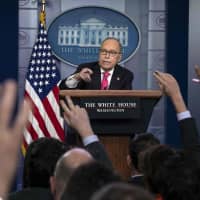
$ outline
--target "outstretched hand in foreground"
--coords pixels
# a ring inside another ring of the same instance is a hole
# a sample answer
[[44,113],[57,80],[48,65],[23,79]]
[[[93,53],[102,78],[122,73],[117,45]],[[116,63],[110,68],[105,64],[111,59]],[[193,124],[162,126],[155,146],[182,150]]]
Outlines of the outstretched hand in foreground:
[[0,168],[0,195],[2,198],[6,197],[7,192],[9,191],[11,182],[15,172],[17,165],[18,155],[20,148],[24,128],[28,119],[28,114],[31,108],[30,103],[24,101],[23,105],[21,105],[15,119],[11,121],[12,116],[16,101],[17,85],[14,81],[8,80],[4,84],[0,86],[0,163],[1,161]]

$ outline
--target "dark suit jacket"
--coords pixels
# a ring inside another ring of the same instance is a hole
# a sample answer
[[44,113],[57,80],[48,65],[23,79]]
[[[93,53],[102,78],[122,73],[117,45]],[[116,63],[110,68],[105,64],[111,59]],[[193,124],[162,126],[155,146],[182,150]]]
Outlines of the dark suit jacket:
[[[109,89],[113,90],[128,90],[132,89],[133,73],[127,69],[122,67],[118,65],[116,65],[111,80]],[[91,63],[85,63],[80,65],[75,72],[76,73],[80,72],[82,68],[89,68],[93,71],[93,75],[92,73],[91,78],[92,80],[89,82],[80,81],[76,89],[95,90],[96,90],[100,89],[101,85],[101,76],[100,67],[98,64],[98,62],[95,62]],[[66,86],[65,82],[67,78],[63,80],[62,80],[59,86],[61,90],[66,89],[71,89]]]
[[94,159],[106,165],[107,167],[112,168],[112,163],[103,145],[98,141],[96,142],[91,143],[86,146],[85,147],[86,150],[92,155]]
[[181,120],[180,119],[179,124],[183,146],[184,151],[187,153],[189,158],[196,162],[200,165],[200,145],[198,132],[196,124],[194,119],[192,118],[187,118],[183,120]]
[[32,188],[30,188],[24,189],[20,191],[12,193],[8,196],[8,200],[53,200],[53,198],[51,194],[49,189],[44,188],[40,188],[34,187]]

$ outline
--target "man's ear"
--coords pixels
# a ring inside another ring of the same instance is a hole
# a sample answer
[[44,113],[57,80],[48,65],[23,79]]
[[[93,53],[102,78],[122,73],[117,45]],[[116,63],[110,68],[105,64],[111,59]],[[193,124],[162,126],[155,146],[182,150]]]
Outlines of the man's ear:
[[128,167],[131,168],[132,168],[132,164],[130,155],[128,154],[126,157]]
[[55,194],[56,192],[56,185],[55,181],[56,181],[54,176],[50,176],[50,189],[52,194]]
[[122,54],[119,54],[118,59],[118,64],[120,62],[122,58]]

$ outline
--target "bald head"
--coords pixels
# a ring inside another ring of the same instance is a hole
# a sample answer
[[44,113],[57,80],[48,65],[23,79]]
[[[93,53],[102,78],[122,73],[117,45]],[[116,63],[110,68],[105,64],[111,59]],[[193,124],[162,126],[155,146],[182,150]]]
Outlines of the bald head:
[[61,159],[62,159],[66,166],[67,166],[72,169],[75,169],[81,165],[89,162],[93,160],[93,159],[90,153],[83,149],[79,148],[73,148],[73,149],[65,153]]
[[93,161],[93,158],[91,154],[85,150],[80,148],[73,148],[65,153],[58,161],[55,168],[54,177],[52,177],[50,181],[51,183],[51,190],[54,195],[55,199],[60,199],[60,198],[65,187],[69,179],[69,178],[75,169],[81,165],[85,164],[91,161]]

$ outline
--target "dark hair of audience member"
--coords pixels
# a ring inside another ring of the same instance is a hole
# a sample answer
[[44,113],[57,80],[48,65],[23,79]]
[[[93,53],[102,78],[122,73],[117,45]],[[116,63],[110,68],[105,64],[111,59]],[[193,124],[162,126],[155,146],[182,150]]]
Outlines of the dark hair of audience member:
[[149,190],[156,195],[158,194],[162,196],[163,200],[195,200],[200,199],[200,194],[199,196],[200,188],[200,181],[199,168],[195,167],[195,163],[188,162],[189,160],[182,153],[178,153],[172,148],[168,146],[164,145],[157,145],[159,146],[152,147],[147,151],[143,153],[143,158],[141,162],[143,166],[142,169],[144,176],[146,182]]
[[129,146],[129,153],[131,160],[132,163],[136,170],[137,169],[138,171],[138,162],[139,158],[138,157],[140,153],[141,152],[154,145],[156,145],[160,144],[160,142],[153,134],[149,133],[142,133],[137,135],[130,141]]
[[181,154],[176,153],[178,154],[170,156],[163,163],[155,173],[153,178],[152,179],[153,185],[153,189],[162,196],[164,200],[198,200],[200,199],[200,179],[199,172],[200,172],[198,168],[196,168],[195,163],[188,162],[188,160]]
[[157,193],[156,188],[154,188],[154,184],[153,179],[156,172],[162,164],[169,156],[176,155],[176,151],[172,148],[166,145],[156,145],[154,146],[153,146],[141,153],[141,156],[139,162],[139,167],[142,172],[144,175],[144,177],[145,183],[152,193]]
[[93,161],[89,163],[81,166],[76,169],[73,173],[68,182],[62,197],[61,200],[69,200],[67,199],[74,200],[89,200],[90,198],[93,194],[95,192],[107,184],[114,182],[118,182],[122,180],[121,179],[120,176],[112,171],[112,170],[101,163],[96,161]]
[[130,185],[126,183],[112,183],[108,185],[107,185],[98,191],[92,196],[91,200],[153,200],[155,199],[148,191],[136,186]]
[[49,188],[50,186],[49,181],[49,177],[53,175],[57,160],[59,159],[62,154],[63,154],[69,149],[65,144],[58,140],[54,138],[50,138],[44,137],[46,138],[40,138],[37,140],[32,142],[28,147],[24,162],[23,179],[23,186],[24,188],[31,187],[42,187]]

